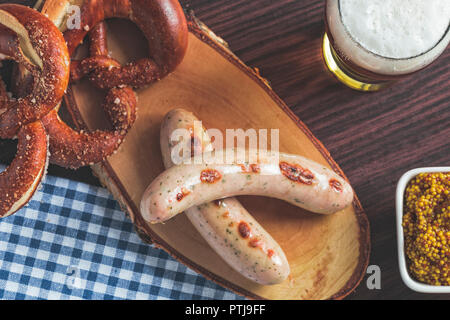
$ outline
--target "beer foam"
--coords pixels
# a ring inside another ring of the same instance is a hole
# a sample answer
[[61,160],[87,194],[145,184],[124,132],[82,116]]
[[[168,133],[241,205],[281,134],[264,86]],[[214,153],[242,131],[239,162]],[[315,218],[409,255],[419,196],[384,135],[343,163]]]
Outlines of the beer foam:
[[450,20],[450,0],[340,0],[341,19],[347,31],[355,41],[367,50],[384,57],[399,59],[414,57],[426,52],[435,46],[445,34],[449,26]]

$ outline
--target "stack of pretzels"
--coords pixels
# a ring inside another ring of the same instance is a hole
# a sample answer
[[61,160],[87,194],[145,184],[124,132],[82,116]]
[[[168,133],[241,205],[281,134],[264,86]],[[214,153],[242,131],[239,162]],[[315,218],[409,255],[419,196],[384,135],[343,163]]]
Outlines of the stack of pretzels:
[[[13,60],[16,66],[9,89],[0,78],[0,139],[18,138],[17,155],[8,168],[0,174],[0,217],[8,216],[16,212],[30,200],[45,174],[48,162],[67,168],[74,169],[103,161],[118,149],[136,118],[136,96],[133,89],[148,85],[168,75],[180,64],[186,52],[188,33],[186,20],[178,0],[47,0],[40,12],[24,6],[9,4],[0,4],[0,60]],[[105,98],[102,107],[113,129],[93,132],[76,131],[64,123],[58,116],[59,106],[70,81],[78,81],[86,76],[92,84],[105,92]],[[108,55],[105,20],[109,18],[125,18],[135,23],[143,33],[148,41],[149,53],[148,57],[123,66]],[[80,6],[79,28],[67,29],[68,8],[72,5]],[[90,56],[80,61],[71,60],[71,56],[88,35]]]

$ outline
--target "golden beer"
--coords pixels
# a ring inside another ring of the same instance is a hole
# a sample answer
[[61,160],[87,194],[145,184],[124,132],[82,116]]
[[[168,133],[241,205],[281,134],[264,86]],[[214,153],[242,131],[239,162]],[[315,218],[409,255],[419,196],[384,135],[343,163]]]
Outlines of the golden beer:
[[337,79],[351,88],[362,91],[376,91],[388,86],[399,79],[425,68],[439,57],[445,49],[450,41],[450,0],[444,0],[334,0],[326,0],[326,32],[323,39],[323,54],[325,62],[328,68]]

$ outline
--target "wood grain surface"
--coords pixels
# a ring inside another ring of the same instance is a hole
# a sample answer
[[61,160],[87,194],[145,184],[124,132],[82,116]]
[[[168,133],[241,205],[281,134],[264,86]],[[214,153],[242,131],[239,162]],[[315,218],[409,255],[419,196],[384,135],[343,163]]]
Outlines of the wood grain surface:
[[[325,146],[346,174],[355,189],[370,220],[372,247],[370,264],[381,267],[381,290],[368,290],[365,278],[348,299],[450,299],[448,294],[421,294],[413,292],[403,284],[398,270],[395,223],[395,189],[397,181],[404,172],[415,167],[450,165],[450,71],[449,66],[450,48],[431,66],[384,91],[376,93],[360,93],[347,88],[336,81],[325,68],[321,54],[321,40],[324,30],[324,0],[182,0],[185,10],[191,10],[218,35],[228,42],[232,51],[250,66],[258,68],[262,76],[269,80],[274,90]],[[70,172],[52,166],[49,173],[95,184],[98,183],[88,169]],[[15,149],[13,142],[0,142],[0,162],[5,162],[13,156]],[[30,3],[34,1],[15,1]]]

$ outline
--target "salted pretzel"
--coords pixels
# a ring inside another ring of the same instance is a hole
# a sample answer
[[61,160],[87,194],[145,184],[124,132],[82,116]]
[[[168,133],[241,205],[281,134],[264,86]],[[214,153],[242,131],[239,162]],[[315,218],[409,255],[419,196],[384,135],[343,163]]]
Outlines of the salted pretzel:
[[0,138],[10,138],[17,137],[18,141],[16,156],[11,163],[0,175],[0,217],[6,217],[16,212],[26,204],[34,194],[46,172],[48,160],[48,137],[43,124],[40,120],[59,103],[68,84],[70,59],[63,36],[50,20],[35,10],[23,6],[10,4],[0,4],[0,60],[13,60],[29,73],[30,77],[22,88],[23,93],[21,97],[14,98],[8,93],[4,82],[0,79]]
[[[50,137],[50,150],[51,156],[50,161],[55,164],[65,167],[74,169],[84,166],[100,162],[115,152],[119,147],[136,119],[136,96],[131,87],[111,88],[107,93],[102,107],[108,119],[112,126],[112,130],[99,130],[92,132],[78,132],[74,130],[61,121],[55,110],[43,119],[44,124]],[[89,34],[90,46],[89,45],[90,52],[96,52],[102,55],[108,55],[104,22],[101,22],[93,28]],[[111,59],[115,66],[119,66],[119,63]]]
[[13,138],[22,126],[42,118],[59,103],[63,96],[68,84],[70,74],[69,69],[70,59],[66,44],[62,35],[52,22],[43,15],[35,10],[24,6],[12,4],[0,4],[0,60],[9,59],[13,60],[25,67],[33,75],[29,92],[23,97],[16,100],[8,100],[3,105],[3,111],[0,115],[0,138]]
[[[112,126],[112,130],[97,130],[92,132],[80,131],[75,130],[62,121],[58,115],[59,105],[47,114],[42,120],[49,137],[50,163],[58,165],[67,168],[76,169],[80,167],[100,162],[115,152],[121,144],[136,118],[136,96],[134,91],[129,87],[110,89],[107,93],[102,107],[106,115]],[[23,93],[23,89],[29,81],[30,74],[23,68],[18,68],[15,73],[14,93],[20,97]],[[100,42],[90,41],[90,50],[96,50]],[[106,43],[101,43],[105,51],[106,49]],[[97,28],[102,28],[100,23]],[[94,33],[96,37],[99,34]]]
[[[186,51],[187,43],[187,24],[181,7],[176,0],[145,0],[99,1],[87,0],[81,1],[81,28],[67,30],[65,6],[74,2],[72,1],[48,0],[41,11],[55,22],[63,32],[71,55],[88,34],[90,45],[90,57],[81,61],[72,61],[72,80],[78,80],[89,74],[89,79],[100,88],[109,89],[103,108],[113,127],[113,131],[77,132],[66,125],[58,118],[57,111],[53,111],[42,120],[50,136],[51,162],[65,167],[74,168],[102,161],[118,148],[136,117],[136,103],[134,91],[128,85],[135,87],[150,83],[170,73],[181,61]],[[151,58],[143,59],[122,67],[119,63],[108,55],[104,19],[113,17],[126,18],[134,22],[144,33],[149,43]]]
[[98,23],[108,18],[123,18],[128,19],[135,23],[143,33],[148,42],[149,52],[149,57],[128,64],[124,66],[115,66],[108,56],[94,55],[81,61],[73,62],[72,73],[73,79],[76,80],[87,74],[91,73],[89,79],[101,88],[111,88],[126,85],[134,87],[140,87],[151,83],[162,78],[174,70],[182,60],[186,52],[188,35],[187,24],[182,8],[177,0],[86,0],[70,1],[52,0],[44,5],[43,13],[55,17],[54,21],[58,21],[63,31],[67,24],[62,9],[65,4],[81,3],[81,24],[80,28],[65,30],[64,35],[71,55],[74,52],[89,31],[93,29]]
[[[16,212],[26,204],[30,200],[40,183],[45,174],[48,160],[47,135],[44,126],[39,120],[21,127],[17,134],[18,141],[17,154],[10,166],[0,173],[0,217],[2,218],[10,215]],[[10,99],[7,94],[6,87],[0,78],[0,101],[9,101]]]

